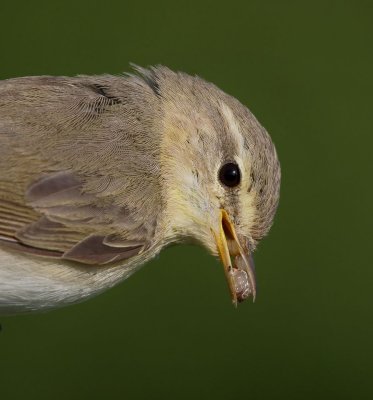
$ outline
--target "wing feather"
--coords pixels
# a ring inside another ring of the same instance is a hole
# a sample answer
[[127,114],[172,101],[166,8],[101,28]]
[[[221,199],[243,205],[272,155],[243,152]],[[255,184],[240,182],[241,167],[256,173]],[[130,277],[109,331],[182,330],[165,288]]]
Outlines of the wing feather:
[[89,77],[82,76],[77,78],[55,77],[36,77],[12,79],[0,82],[0,244],[15,251],[75,261],[87,264],[104,264],[133,257],[152,245],[156,229],[157,216],[162,207],[159,180],[159,136],[153,133],[161,130],[157,122],[160,111],[159,98],[146,82],[137,77],[115,77],[111,76]]
[[[13,216],[22,215],[21,205],[8,202],[0,202],[5,210],[0,216],[0,233],[13,240],[7,240],[2,244],[15,250],[39,255],[56,257],[57,253],[63,259],[88,264],[104,264],[127,259],[138,254],[148,245],[149,240],[144,236],[128,240],[115,229],[120,229],[122,234],[129,232],[133,233],[136,223],[127,212],[128,221],[126,225],[125,212],[120,215],[121,207],[94,204],[94,195],[83,193],[81,181],[69,171],[53,173],[39,179],[26,190],[26,207],[33,207],[41,216],[34,220],[23,218],[13,219],[12,215],[8,213],[11,204],[13,210],[19,210]],[[13,242],[15,238],[18,245]],[[142,234],[147,234],[143,230]]]

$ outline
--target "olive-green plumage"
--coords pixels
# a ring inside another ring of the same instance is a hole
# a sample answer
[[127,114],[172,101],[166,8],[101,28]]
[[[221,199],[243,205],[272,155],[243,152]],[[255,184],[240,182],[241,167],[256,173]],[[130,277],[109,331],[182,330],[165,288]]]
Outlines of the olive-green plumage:
[[[199,78],[172,71],[164,67],[155,67],[148,70],[136,68],[137,74],[120,76],[36,77],[15,78],[0,82],[0,312],[18,312],[50,308],[80,300],[105,289],[125,278],[169,243],[193,239],[204,245],[214,254],[220,253],[214,233],[219,231],[219,210],[225,209],[237,234],[236,243],[251,252],[270,228],[279,198],[280,168],[274,147],[268,135],[248,109],[213,85]],[[234,187],[228,187],[219,180],[219,169],[226,163],[237,165],[241,181]],[[231,250],[235,240],[227,234],[227,243]]]

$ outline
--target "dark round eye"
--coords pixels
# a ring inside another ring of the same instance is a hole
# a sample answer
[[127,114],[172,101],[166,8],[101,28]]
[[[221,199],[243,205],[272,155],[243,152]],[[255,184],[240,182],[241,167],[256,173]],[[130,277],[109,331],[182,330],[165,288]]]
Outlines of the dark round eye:
[[229,187],[233,187],[239,185],[241,177],[240,171],[238,165],[234,163],[228,163],[223,165],[220,169],[219,174],[219,178],[222,184]]

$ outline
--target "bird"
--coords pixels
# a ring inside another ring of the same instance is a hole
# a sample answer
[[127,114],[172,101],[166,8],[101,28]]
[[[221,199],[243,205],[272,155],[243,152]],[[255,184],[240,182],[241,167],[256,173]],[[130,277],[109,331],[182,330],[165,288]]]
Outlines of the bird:
[[236,305],[248,298],[256,296],[255,268],[252,255],[259,242],[270,230],[279,201],[281,171],[276,149],[268,133],[246,106],[214,85],[201,78],[160,65],[145,68],[134,65],[132,72],[118,75],[36,76],[0,80],[0,315],[46,311],[89,299],[126,279],[170,244],[191,242],[201,245],[222,262],[232,303]]

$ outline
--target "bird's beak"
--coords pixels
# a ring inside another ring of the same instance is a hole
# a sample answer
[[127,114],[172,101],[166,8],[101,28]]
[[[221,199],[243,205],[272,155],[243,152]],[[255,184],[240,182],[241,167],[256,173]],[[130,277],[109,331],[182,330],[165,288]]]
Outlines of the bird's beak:
[[242,238],[240,242],[236,233],[234,226],[230,220],[227,212],[223,209],[220,209],[220,217],[219,232],[215,234],[218,251],[224,267],[225,274],[228,284],[233,304],[237,307],[237,302],[242,302],[251,295],[255,301],[256,293],[256,288],[254,268],[254,264],[249,247],[248,242]]

